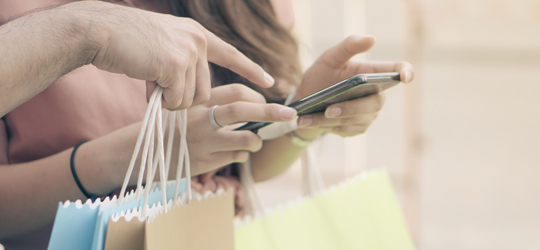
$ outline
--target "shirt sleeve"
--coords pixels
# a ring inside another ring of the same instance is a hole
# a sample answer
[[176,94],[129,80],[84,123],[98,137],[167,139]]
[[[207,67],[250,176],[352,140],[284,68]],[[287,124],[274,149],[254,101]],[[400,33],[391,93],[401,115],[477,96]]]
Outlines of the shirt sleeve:
[[8,137],[7,128],[5,122],[3,118],[0,118],[0,164],[9,164],[8,153]]

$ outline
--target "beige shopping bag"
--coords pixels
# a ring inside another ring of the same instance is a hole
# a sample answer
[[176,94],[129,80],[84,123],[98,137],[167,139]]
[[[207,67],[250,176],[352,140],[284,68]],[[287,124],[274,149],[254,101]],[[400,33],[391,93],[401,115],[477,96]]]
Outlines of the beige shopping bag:
[[147,250],[191,249],[204,250],[234,250],[234,231],[233,227],[234,209],[234,190],[226,191],[220,190],[215,194],[208,194],[199,199],[195,198],[187,204],[182,204],[172,209],[166,213],[164,212],[157,214],[154,219],[152,217],[146,222],[145,233],[145,244]]
[[234,191],[217,190],[216,194],[208,193],[203,197],[198,195],[187,204],[179,200],[174,207],[172,201],[168,203],[169,208],[167,213],[161,204],[149,209],[146,218],[141,218],[141,212],[136,210],[110,218],[106,239],[105,250],[147,250],[188,249],[215,249],[234,250],[233,220],[234,214]]
[[[233,220],[234,214],[234,190],[219,190],[215,193],[207,192],[203,196],[196,194],[192,198],[190,178],[186,178],[187,182],[187,190],[180,195],[180,183],[182,170],[185,170],[185,176],[190,176],[189,153],[185,137],[187,113],[183,111],[177,115],[181,135],[179,157],[175,186],[172,190],[166,182],[170,163],[170,149],[165,156],[163,137],[163,126],[161,114],[161,88],[152,95],[147,111],[135,150],[119,198],[118,205],[135,202],[138,206],[131,210],[112,215],[109,219],[104,247],[105,250],[140,250],[149,249],[153,250],[176,249],[217,249],[234,250]],[[145,141],[141,156],[141,164],[137,188],[134,196],[127,200],[123,200],[126,186],[133,169],[133,165],[141,148],[143,136]],[[160,185],[151,190],[151,188],[158,165],[160,170]],[[171,122],[169,128],[174,128],[175,113],[170,113]],[[146,167],[146,187],[142,187],[142,177]],[[172,141],[174,129],[169,129],[169,142]],[[154,130],[157,131],[157,143],[154,149]],[[161,197],[161,202],[156,202],[156,196]],[[171,148],[171,142],[166,147]]]
[[129,221],[123,216],[116,221],[111,218],[109,222],[107,233],[105,246],[105,250],[144,250],[144,226],[145,222],[140,220],[136,216]]

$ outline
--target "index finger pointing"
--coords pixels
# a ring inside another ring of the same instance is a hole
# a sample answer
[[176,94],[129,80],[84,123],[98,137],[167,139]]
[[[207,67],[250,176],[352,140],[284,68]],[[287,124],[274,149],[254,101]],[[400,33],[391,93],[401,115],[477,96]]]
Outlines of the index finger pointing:
[[274,84],[274,79],[258,65],[252,61],[231,45],[225,42],[206,29],[204,30],[207,40],[207,53],[208,61],[229,69],[237,73],[252,82],[262,87],[268,88]]

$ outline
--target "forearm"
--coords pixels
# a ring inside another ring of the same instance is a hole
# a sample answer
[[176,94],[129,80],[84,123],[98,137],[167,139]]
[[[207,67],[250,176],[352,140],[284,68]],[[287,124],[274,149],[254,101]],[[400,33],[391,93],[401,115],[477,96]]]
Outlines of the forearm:
[[[80,190],[75,181],[70,168],[70,159],[73,148],[71,148],[57,154],[35,161],[24,163],[8,165],[0,165],[0,239],[8,238],[41,228],[52,223],[59,203],[68,200],[74,201],[80,199],[84,201],[87,199]],[[82,185],[87,192],[94,195],[104,196],[121,187],[129,165],[141,126],[141,121],[95,139],[81,145],[76,152],[73,163],[78,177]],[[174,179],[176,175],[176,168],[178,156],[175,152],[179,151],[177,137],[172,150],[171,167],[168,178]],[[142,146],[129,182],[129,186],[135,186],[138,178],[142,150]],[[159,171],[156,171],[155,180],[159,181]],[[201,171],[193,171],[192,175],[199,175]],[[143,181],[145,181],[146,172],[143,176]],[[164,143],[167,144],[167,135]]]
[[97,52],[101,38],[97,33],[91,31],[94,24],[91,20],[89,11],[83,11],[90,7],[99,5],[85,1],[66,5],[29,14],[13,20],[0,27],[0,117],[26,101],[46,88],[61,76],[79,67],[90,63]]
[[[305,149],[305,147],[294,145],[288,135],[285,135],[278,138],[264,142],[262,149],[252,155],[251,159],[252,173],[255,181],[258,182],[264,181],[270,179],[279,175],[286,171],[300,156]],[[298,129],[294,132],[302,138],[308,140],[315,139],[323,133],[322,131],[314,129]]]
[[[0,239],[7,238],[33,231],[49,225],[53,222],[59,202],[69,200],[74,201],[78,199],[85,201],[86,197],[81,192],[75,182],[70,169],[70,159],[72,148],[56,154],[36,161],[9,165],[0,165]],[[105,195],[121,186],[126,171],[132,154],[140,124],[138,123],[116,131],[106,136],[88,142],[80,146],[75,155],[74,164],[78,176],[83,186],[90,194]],[[130,184],[134,185],[136,178],[133,178]]]
[[80,192],[77,187],[70,172],[69,163],[70,149],[53,156],[29,163],[9,165],[0,165],[0,239],[13,237],[20,234],[38,229],[50,224],[54,218],[56,209],[59,201],[82,199],[86,198]]

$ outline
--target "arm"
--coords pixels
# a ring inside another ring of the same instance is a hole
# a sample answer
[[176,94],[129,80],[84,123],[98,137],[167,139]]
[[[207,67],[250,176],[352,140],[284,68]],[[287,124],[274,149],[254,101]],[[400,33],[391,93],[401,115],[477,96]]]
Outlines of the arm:
[[[0,165],[0,239],[9,238],[45,227],[51,224],[54,219],[59,201],[72,200],[86,200],[73,179],[69,165],[71,148],[57,154],[31,162],[7,165]],[[119,186],[121,182],[118,178],[119,173],[126,170],[134,147],[140,124],[135,124],[84,144],[78,150],[74,161],[77,173],[85,189],[92,194],[106,194]]]
[[0,77],[1,81],[0,88],[0,116],[4,116],[8,112],[26,101],[46,88],[59,77],[83,65],[90,63],[92,58],[99,46],[97,41],[85,38],[85,30],[89,30],[90,23],[78,19],[68,12],[57,9],[50,9],[24,16],[0,26]]
[[51,9],[29,14],[0,26],[0,80],[0,117],[46,88],[61,76],[80,66],[91,63],[101,69],[116,73],[122,73],[134,78],[146,80],[150,94],[156,84],[164,87],[164,107],[172,109],[184,108],[207,101],[210,93],[210,76],[208,66],[209,61],[228,68],[264,87],[273,85],[273,79],[258,66],[231,46],[218,38],[193,20],[154,13],[134,8],[97,1],[83,1],[68,4]]

